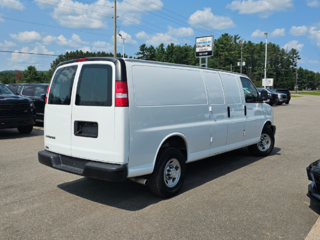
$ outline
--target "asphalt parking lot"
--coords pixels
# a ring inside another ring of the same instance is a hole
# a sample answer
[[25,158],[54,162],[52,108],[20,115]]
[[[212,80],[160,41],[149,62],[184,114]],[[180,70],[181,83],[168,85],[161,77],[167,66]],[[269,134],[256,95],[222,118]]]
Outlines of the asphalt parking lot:
[[220,239],[304,239],[318,218],[319,207],[314,205],[310,206],[310,200],[306,195],[309,183],[305,169],[311,162],[320,159],[320,136],[319,132],[320,114],[320,97],[312,96],[305,96],[291,99],[291,104],[273,107],[277,129],[275,149],[270,156],[263,158],[252,157],[245,148],[187,165],[187,175],[181,194],[171,199],[162,199],[152,194],[146,187],[130,181],[119,183],[110,183],[84,178],[52,169],[38,163],[37,152],[43,149],[43,127],[38,127],[29,135],[22,137],[16,129],[0,130],[0,207],[1,211],[0,224],[0,239]]

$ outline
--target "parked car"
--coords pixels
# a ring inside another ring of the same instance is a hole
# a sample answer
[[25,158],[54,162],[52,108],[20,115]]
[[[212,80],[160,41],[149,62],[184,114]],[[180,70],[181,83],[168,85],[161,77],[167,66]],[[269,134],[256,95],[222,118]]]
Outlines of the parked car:
[[306,170],[307,170],[307,175],[309,180],[313,182],[308,186],[308,193],[307,195],[312,199],[320,203],[320,159],[316,161],[308,166]]
[[[273,104],[278,104],[279,101],[278,94],[271,92],[268,91],[268,100],[267,98],[266,103],[270,105],[271,106],[275,105]],[[259,92],[260,92],[265,89],[263,88],[257,88]],[[268,90],[267,88],[266,90]]]
[[274,89],[266,89],[269,93],[273,93],[278,94],[278,101],[277,105],[281,105],[286,102],[287,102],[287,95],[283,93],[279,93],[272,90]]
[[286,94],[287,95],[287,99],[285,103],[288,104],[289,104],[289,103],[291,99],[291,94],[289,90],[284,88],[280,88],[276,89],[273,89],[274,92]]
[[36,108],[36,121],[39,122],[43,122],[44,116],[45,99],[41,96],[46,94],[49,84],[45,83],[36,83],[32,84],[10,84],[8,87],[16,94],[30,98],[33,100]]
[[27,134],[31,133],[33,129],[34,119],[34,111],[33,113],[34,106],[33,101],[27,98],[15,95],[11,90],[4,85],[5,84],[0,83],[0,129],[7,128],[17,128],[21,134]]
[[149,186],[152,192],[163,197],[172,197],[181,189],[186,173],[186,164],[195,161],[226,152],[245,147],[255,156],[267,156],[273,151],[276,128],[273,124],[273,109],[267,104],[263,103],[267,98],[267,91],[262,90],[260,95],[254,85],[246,75],[221,70],[207,69],[191,66],[131,59],[96,57],[68,61],[58,64],[50,84],[44,119],[44,144],[45,150],[38,153],[39,162],[49,167],[83,176],[109,181],[123,181],[128,178],[139,183]]

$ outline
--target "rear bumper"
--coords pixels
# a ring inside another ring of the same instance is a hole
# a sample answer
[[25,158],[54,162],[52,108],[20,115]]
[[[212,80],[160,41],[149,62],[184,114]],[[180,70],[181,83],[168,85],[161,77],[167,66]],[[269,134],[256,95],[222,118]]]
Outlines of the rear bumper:
[[56,169],[75,174],[87,177],[106,181],[117,182],[126,180],[128,173],[127,165],[122,165],[105,163],[97,162],[76,158],[66,156],[58,154],[53,153],[48,151],[42,151],[38,152],[38,161],[45,165]]
[[7,128],[14,128],[26,126],[33,125],[33,116],[29,116],[31,117],[15,118],[8,118],[0,119],[0,129]]

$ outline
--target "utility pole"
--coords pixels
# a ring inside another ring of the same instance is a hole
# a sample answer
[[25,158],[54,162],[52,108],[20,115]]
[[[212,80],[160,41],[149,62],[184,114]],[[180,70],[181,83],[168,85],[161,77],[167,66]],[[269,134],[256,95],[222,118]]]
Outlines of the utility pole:
[[242,56],[243,44],[243,40],[240,41],[241,47],[241,55],[240,68],[240,72],[242,75],[242,69],[243,61]]
[[230,70],[232,73],[232,63],[230,66]]
[[[266,82],[266,77],[267,63],[267,39],[268,33],[267,32],[263,33],[266,35],[266,40],[265,55],[265,63],[264,74],[264,78]],[[265,83],[263,87],[266,88]]]
[[116,57],[117,51],[117,35],[116,31],[117,27],[116,22],[117,17],[116,8],[116,0],[114,0],[114,57]]

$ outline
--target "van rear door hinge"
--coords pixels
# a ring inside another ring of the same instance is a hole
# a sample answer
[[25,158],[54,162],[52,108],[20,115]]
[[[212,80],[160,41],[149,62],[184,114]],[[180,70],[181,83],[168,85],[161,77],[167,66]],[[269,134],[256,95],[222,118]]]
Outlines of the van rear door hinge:
[[209,106],[209,111],[212,112],[212,108],[213,107]]
[[245,130],[243,130],[243,136],[245,136]]
[[211,136],[210,142],[213,142],[213,138]]

